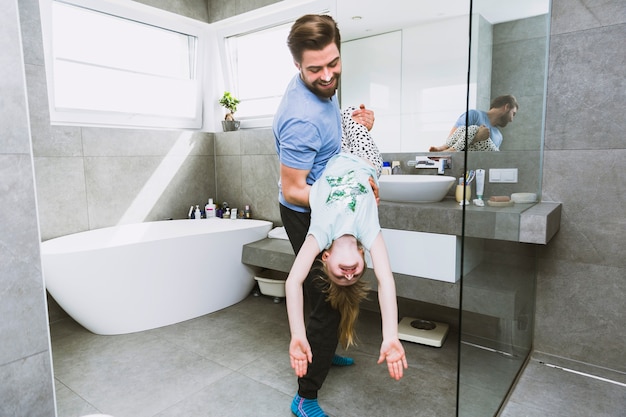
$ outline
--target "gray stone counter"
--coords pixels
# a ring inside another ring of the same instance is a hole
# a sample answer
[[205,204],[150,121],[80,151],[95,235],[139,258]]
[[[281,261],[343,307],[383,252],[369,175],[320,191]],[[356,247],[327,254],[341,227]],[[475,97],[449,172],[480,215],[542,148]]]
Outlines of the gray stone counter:
[[[480,207],[473,205],[466,206],[465,236],[488,239],[502,240],[538,244],[547,244],[556,233],[560,225],[561,203],[544,202],[533,204],[515,204],[509,207],[492,207],[487,205]],[[435,233],[462,236],[462,226],[463,208],[452,197],[448,197],[442,201],[435,203],[400,203],[381,201],[379,207],[379,216],[381,227],[392,229]]]
[[[466,207],[466,237],[511,241],[536,244],[547,244],[559,229],[561,208],[561,203],[542,202],[535,204],[516,204],[510,207],[479,207],[472,205]],[[379,215],[381,227],[385,228],[453,235],[461,236],[463,208],[451,198],[441,202],[421,204],[381,202],[379,206]],[[409,275],[395,273],[397,296],[452,308],[458,308],[460,300],[459,295],[460,289],[457,283],[445,282]],[[289,272],[295,256],[288,240],[266,238],[243,246],[242,262],[249,265],[285,272]],[[466,276],[466,309],[470,311],[482,311],[471,307],[473,298],[480,300],[486,290],[477,277],[500,277],[504,274],[510,275],[510,271],[492,271],[480,267]],[[498,296],[490,295],[496,306],[518,305],[510,301],[519,299],[518,289],[500,289],[494,292]],[[495,317],[506,318],[510,316],[502,306]],[[365,275],[365,279],[376,281],[373,272],[370,268]]]

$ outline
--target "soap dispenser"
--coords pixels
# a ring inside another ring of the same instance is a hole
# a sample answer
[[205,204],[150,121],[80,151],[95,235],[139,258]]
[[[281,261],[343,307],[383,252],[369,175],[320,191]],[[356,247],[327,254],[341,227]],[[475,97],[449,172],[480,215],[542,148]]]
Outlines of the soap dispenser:
[[207,203],[205,207],[205,217],[206,219],[215,218],[216,216],[216,209],[215,211],[216,206],[213,202],[213,198],[209,198]]
[[202,218],[201,213],[199,206],[200,205],[196,205],[194,218],[196,219],[200,219]]

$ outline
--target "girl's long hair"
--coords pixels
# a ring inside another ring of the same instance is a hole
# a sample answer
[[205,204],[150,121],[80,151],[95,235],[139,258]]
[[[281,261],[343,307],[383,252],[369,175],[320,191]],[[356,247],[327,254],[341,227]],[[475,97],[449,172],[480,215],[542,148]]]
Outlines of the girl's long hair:
[[[344,349],[356,344],[357,339],[355,329],[356,324],[359,314],[361,301],[366,298],[370,289],[368,283],[361,279],[364,273],[360,276],[354,284],[347,286],[340,286],[334,283],[328,276],[329,275],[324,262],[318,258],[316,262],[316,268],[318,272],[318,277],[323,283],[323,290],[326,294],[326,301],[330,303],[332,308],[338,310],[340,314],[339,335],[339,341]],[[364,253],[362,249],[363,257]]]

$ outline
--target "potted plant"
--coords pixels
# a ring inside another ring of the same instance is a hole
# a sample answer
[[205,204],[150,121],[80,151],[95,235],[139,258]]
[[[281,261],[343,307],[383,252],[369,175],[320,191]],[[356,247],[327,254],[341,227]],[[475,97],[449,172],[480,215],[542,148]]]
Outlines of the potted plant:
[[222,122],[223,130],[226,131],[233,131],[238,130],[240,125],[240,121],[236,121],[233,114],[237,111],[237,106],[241,101],[233,96],[227,90],[220,99],[218,103],[229,111],[225,116],[225,118]]

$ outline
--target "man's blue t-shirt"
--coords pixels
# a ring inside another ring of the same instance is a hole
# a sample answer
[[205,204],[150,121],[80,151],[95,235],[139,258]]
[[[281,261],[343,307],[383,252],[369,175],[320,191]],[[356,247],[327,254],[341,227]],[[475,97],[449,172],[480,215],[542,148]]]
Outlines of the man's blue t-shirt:
[[[275,138],[276,149],[280,163],[291,168],[310,171],[307,177],[307,184],[312,185],[321,175],[324,170],[329,159],[340,152],[341,146],[341,119],[340,112],[336,97],[329,99],[320,97],[311,92],[297,74],[289,84],[283,97],[273,121],[273,131]],[[279,182],[279,202],[293,210],[300,212],[308,212],[310,208],[297,206],[285,201]]]
[[[476,126],[484,125],[490,129],[490,138],[497,148],[500,148],[503,138],[501,133],[497,127],[492,126],[489,120],[487,113],[483,111],[473,109],[468,111],[468,125],[478,125]],[[460,127],[465,126],[466,122],[466,113],[463,113],[457,120],[455,124],[456,127]]]

